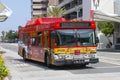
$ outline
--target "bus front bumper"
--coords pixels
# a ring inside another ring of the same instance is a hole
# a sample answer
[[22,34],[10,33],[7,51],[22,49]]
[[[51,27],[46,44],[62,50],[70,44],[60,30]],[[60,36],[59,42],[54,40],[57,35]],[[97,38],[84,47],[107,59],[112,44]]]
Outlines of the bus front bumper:
[[99,59],[97,58],[90,58],[92,59],[88,59],[80,60],[78,59],[74,60],[66,60],[64,59],[54,60],[54,64],[52,65],[60,66],[65,65],[78,64],[85,64],[94,63],[98,63],[99,61]]

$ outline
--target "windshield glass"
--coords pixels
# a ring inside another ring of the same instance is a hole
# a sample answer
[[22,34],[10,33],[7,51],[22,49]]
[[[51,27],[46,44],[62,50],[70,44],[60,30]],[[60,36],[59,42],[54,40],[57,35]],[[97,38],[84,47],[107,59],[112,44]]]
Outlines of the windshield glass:
[[77,40],[78,46],[94,46],[95,44],[95,35],[93,30],[78,30],[77,33]]
[[94,46],[95,44],[95,37],[94,30],[85,30],[81,29],[83,30],[56,30],[55,34],[55,38],[56,46]]

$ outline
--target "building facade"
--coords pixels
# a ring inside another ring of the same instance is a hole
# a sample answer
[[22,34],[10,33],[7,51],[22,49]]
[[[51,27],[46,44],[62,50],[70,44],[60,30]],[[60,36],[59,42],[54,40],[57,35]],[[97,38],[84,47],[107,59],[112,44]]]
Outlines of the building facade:
[[[62,7],[66,9],[66,11],[64,17],[69,20],[70,19],[82,19],[83,13],[83,9],[82,5],[84,1],[85,0],[60,0],[60,2],[58,6],[58,7]],[[89,3],[89,0],[88,1]]]
[[39,15],[46,16],[47,14],[47,10],[48,4],[48,0],[31,0],[31,5],[32,3],[31,8],[31,12],[32,18],[36,16],[41,16]]
[[[116,26],[114,32],[114,37],[113,35],[114,39],[113,37],[114,40],[115,48],[120,50],[120,23],[116,22],[115,25]],[[120,17],[120,0],[115,0],[115,4],[114,2],[115,6],[113,7],[115,7],[114,11],[116,15],[117,13]]]
[[60,0],[60,2],[58,6],[58,7],[62,7],[66,9],[66,11],[64,17],[67,19],[75,19],[86,20],[90,20],[91,16],[91,10],[95,10],[94,11],[98,10],[109,13],[113,14],[114,12],[114,3],[113,5],[114,1],[115,0]]

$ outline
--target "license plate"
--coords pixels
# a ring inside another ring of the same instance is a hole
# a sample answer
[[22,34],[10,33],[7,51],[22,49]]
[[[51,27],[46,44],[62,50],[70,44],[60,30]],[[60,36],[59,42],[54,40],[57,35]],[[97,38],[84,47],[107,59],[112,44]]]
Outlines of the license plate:
[[80,57],[80,55],[74,55],[74,57],[73,55],[74,59],[79,59]]
[[73,55],[74,59],[82,59],[83,57],[83,55]]

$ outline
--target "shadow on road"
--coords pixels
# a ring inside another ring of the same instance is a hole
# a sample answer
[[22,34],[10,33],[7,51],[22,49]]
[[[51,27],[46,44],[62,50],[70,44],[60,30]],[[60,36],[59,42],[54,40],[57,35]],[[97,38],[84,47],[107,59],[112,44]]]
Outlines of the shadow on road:
[[13,59],[20,62],[21,63],[30,64],[28,65],[39,67],[46,70],[71,70],[84,69],[95,69],[92,67],[87,66],[75,65],[70,65],[58,66],[54,66],[52,65],[51,67],[47,67],[45,64],[40,62],[28,60],[24,61],[23,59]]

